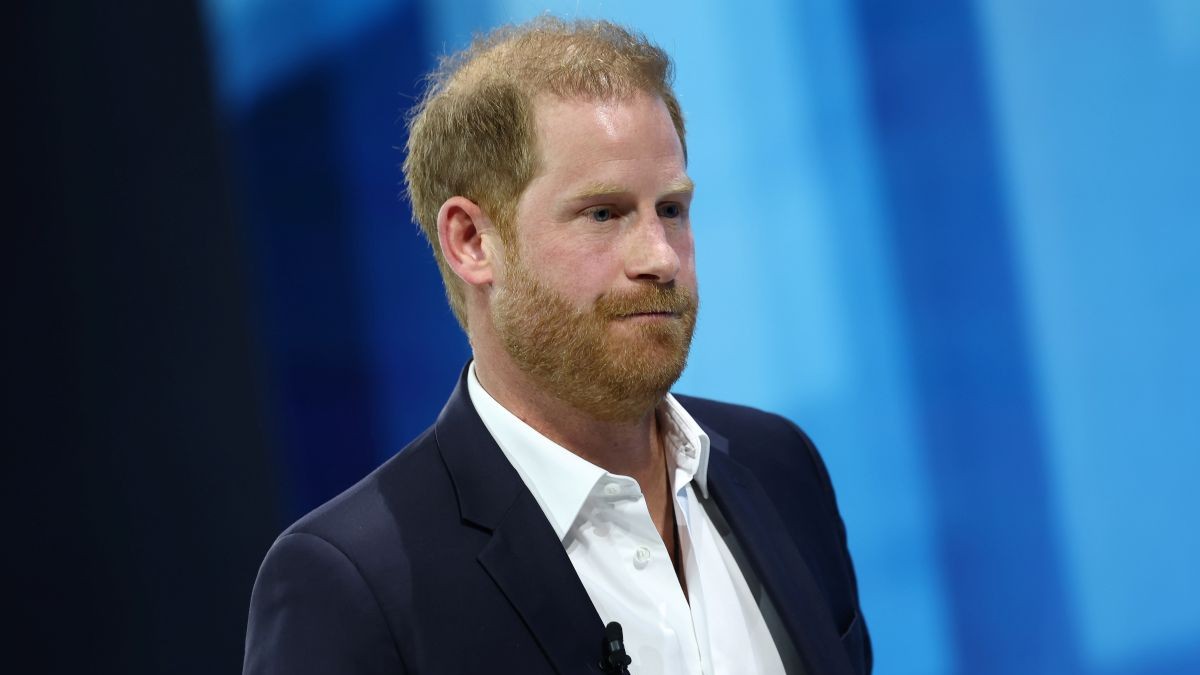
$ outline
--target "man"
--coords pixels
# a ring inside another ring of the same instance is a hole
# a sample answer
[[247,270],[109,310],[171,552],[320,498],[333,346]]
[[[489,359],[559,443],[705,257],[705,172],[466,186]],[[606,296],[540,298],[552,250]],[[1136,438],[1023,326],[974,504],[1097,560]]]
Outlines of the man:
[[412,120],[405,171],[416,216],[432,245],[453,307],[475,354],[436,424],[366,479],[289,528],[268,552],[252,597],[245,666],[246,673],[600,673],[607,622],[620,622],[631,673],[866,673],[872,663],[841,522],[826,472],[808,439],[792,423],[761,411],[667,394],[684,367],[697,311],[697,286],[689,212],[693,186],[686,172],[685,130],[666,55],[641,37],[609,23],[568,23],[546,19],[493,33],[442,65]]

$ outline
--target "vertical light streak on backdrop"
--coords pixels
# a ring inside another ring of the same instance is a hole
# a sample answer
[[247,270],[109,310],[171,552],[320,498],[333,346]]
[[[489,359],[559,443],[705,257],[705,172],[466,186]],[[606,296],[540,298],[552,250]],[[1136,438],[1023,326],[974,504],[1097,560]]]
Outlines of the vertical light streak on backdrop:
[[1200,673],[1200,530],[1194,519],[1200,511],[1200,437],[1195,426],[1200,404],[1200,269],[1196,264],[1200,232],[1200,4],[1192,2],[1110,3],[1100,12],[1067,3],[1015,3],[990,0],[981,4],[995,80],[1017,245],[1024,264],[1031,329],[1040,350],[1037,366],[1047,420],[1048,463],[1062,520],[1068,587],[1088,673]]
[[949,590],[956,668],[962,673],[1076,672],[1075,636],[1062,581],[1062,561],[1046,471],[1042,420],[1029,360],[1030,350],[992,124],[989,95],[973,11],[965,3],[898,0],[889,3],[857,2],[857,13],[881,165],[884,197],[901,288],[899,299],[907,320],[917,404],[940,540],[941,568]]

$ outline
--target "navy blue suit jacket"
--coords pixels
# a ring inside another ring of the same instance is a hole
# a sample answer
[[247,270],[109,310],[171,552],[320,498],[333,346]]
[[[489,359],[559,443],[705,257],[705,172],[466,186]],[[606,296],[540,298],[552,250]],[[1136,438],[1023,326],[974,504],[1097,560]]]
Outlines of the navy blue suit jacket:
[[[247,675],[451,673],[597,674],[604,628],[562,545],[531,493],[497,446],[469,401],[464,375],[434,425],[369,476],[288,528],[268,551],[252,593],[244,668]],[[710,492],[770,598],[809,673],[837,675],[866,674],[871,670],[871,648],[859,607],[854,574],[832,488],[821,460],[807,437],[791,421],[754,409],[680,396],[679,400],[708,433],[712,442],[708,477]]]

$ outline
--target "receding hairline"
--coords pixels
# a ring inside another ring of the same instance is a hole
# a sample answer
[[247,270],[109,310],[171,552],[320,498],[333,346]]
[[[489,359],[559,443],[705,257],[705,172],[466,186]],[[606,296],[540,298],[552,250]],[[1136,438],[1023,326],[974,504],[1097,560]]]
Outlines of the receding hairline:
[[[476,34],[467,48],[442,56],[437,65],[426,77],[427,95],[449,94],[458,89],[471,90],[491,84],[518,85],[530,96],[545,92],[558,95],[574,96],[582,94],[626,95],[638,90],[671,92],[675,67],[668,54],[640,32],[605,20],[587,19],[567,20],[544,14],[524,23],[504,25],[483,34]],[[576,59],[562,59],[560,54],[564,52],[595,56],[595,62]]]

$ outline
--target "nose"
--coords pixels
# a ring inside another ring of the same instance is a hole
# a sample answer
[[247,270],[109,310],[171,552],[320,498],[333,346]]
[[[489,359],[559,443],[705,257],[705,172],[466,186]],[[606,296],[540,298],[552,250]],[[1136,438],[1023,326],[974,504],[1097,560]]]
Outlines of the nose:
[[628,234],[626,246],[626,275],[632,280],[646,280],[664,284],[674,281],[680,270],[681,262],[681,252],[677,246],[690,246],[690,238],[671,223],[666,223],[655,214],[637,223]]

